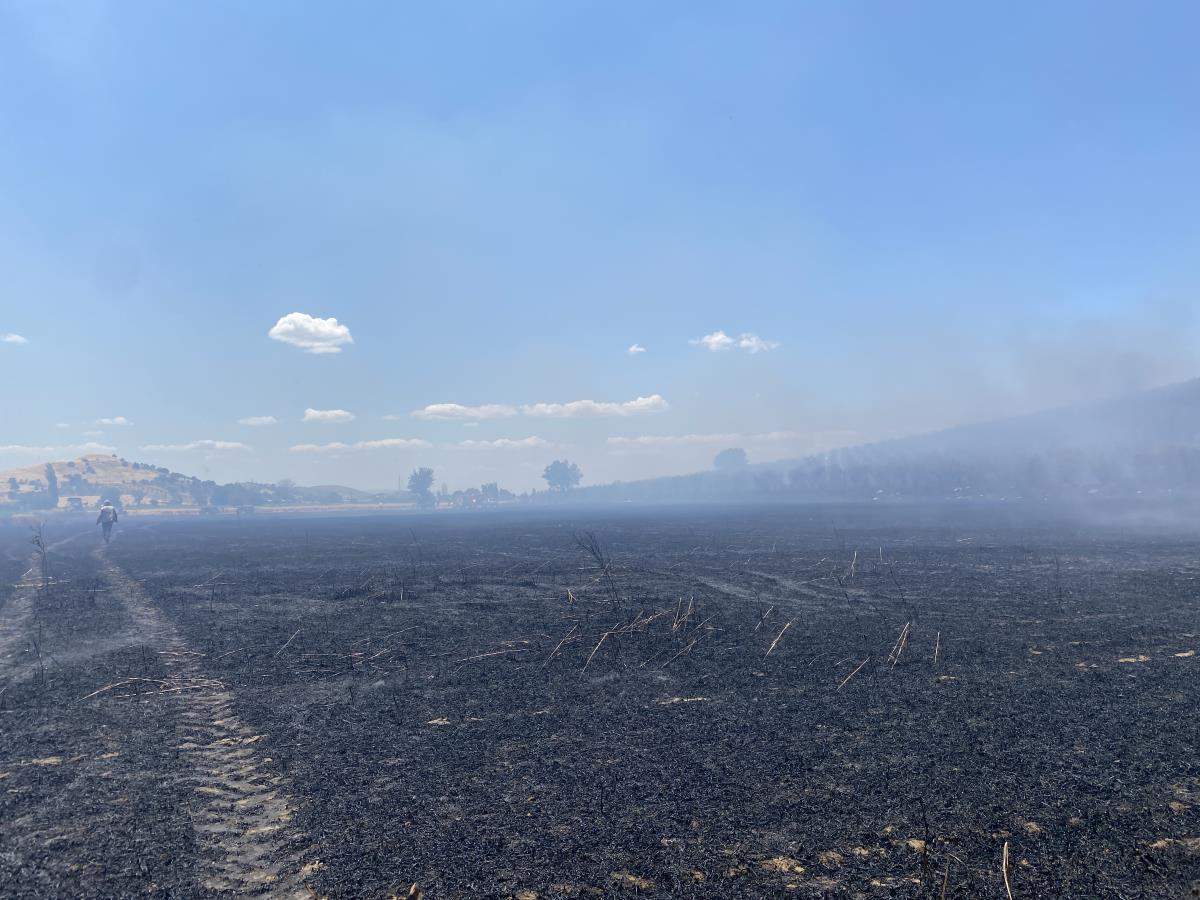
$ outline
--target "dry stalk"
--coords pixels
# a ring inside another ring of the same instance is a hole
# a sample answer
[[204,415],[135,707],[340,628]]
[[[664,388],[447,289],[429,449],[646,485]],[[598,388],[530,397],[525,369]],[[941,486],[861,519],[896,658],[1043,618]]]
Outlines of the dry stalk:
[[933,658],[933,663],[935,667],[938,665],[940,653],[940,629],[937,633],[935,641],[935,648]]
[[704,635],[702,634],[693,639],[687,646],[673,656],[658,668],[664,668],[677,658],[689,652]]
[[572,628],[556,646],[543,665],[543,667],[549,663],[558,653],[562,646],[568,641],[578,628],[578,624],[574,624]]
[[152,681],[159,684],[166,684],[169,682],[140,678],[131,678],[112,683],[78,699],[81,701],[86,700],[125,685],[140,681]]
[[906,622],[901,631],[887,659],[887,663],[894,668],[906,646],[910,630],[910,623]]
[[274,657],[278,657],[295,639],[299,634],[302,628],[298,628],[288,640],[278,649],[274,655]]
[[794,621],[794,620],[788,621],[771,644],[765,656],[770,656],[771,653],[779,643],[786,631],[790,628]]
[[839,685],[837,690],[839,691],[864,667],[871,658],[869,655],[868,657],[861,662]]
[[581,672],[585,672],[595,654],[607,638],[615,632],[611,630],[603,633],[600,639],[589,655]]
[[1002,873],[1008,900],[1013,900],[1013,896],[1009,880],[1008,872],[1009,866],[1009,843],[1005,841],[1002,852]]
[[689,598],[687,610],[681,613],[682,605],[682,598],[680,597],[678,601],[674,619],[672,625],[672,634],[685,625],[693,613],[694,609],[694,597],[689,595]]
[[530,648],[520,648],[518,649],[508,649],[489,652],[472,656],[458,660],[459,663],[490,657],[507,654],[523,652],[529,652]]

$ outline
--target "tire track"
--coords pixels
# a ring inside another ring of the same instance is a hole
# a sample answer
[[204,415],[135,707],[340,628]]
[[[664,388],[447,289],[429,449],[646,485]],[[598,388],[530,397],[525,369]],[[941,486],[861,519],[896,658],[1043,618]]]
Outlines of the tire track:
[[313,858],[306,837],[294,823],[294,807],[283,778],[273,773],[259,751],[264,735],[256,734],[237,718],[232,693],[202,672],[197,652],[191,650],[173,625],[152,605],[139,585],[106,557],[103,551],[97,551],[107,580],[122,593],[130,615],[149,643],[156,646],[169,675],[166,697],[172,698],[177,710],[176,732],[182,740],[177,746],[190,766],[185,778],[194,786],[195,800],[189,810],[197,839],[206,856],[201,862],[203,886],[214,891],[309,899],[317,895],[304,884],[305,862]]
[[[33,611],[33,600],[40,585],[40,564],[39,554],[35,552],[28,559],[28,568],[18,581],[13,593],[0,609],[0,667],[5,667],[15,662],[15,657],[30,647],[29,624]],[[46,546],[47,553],[72,543],[88,532],[77,532]]]
[[17,583],[16,588],[6,604],[0,608],[0,666],[6,667],[14,661],[13,657],[22,652],[28,645],[28,624],[32,614],[32,601],[38,586],[37,565],[36,559],[31,561],[30,567]]

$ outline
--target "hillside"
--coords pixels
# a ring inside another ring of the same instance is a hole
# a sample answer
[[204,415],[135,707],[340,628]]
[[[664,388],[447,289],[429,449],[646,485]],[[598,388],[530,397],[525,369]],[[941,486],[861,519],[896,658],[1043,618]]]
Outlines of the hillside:
[[0,472],[0,480],[5,490],[0,496],[0,504],[26,509],[44,509],[67,505],[67,497],[79,497],[86,506],[93,507],[102,498],[118,499],[127,504],[191,504],[197,501],[189,486],[194,480],[148,464],[135,463],[113,456],[94,454],[71,460],[36,464]]
[[963,426],[906,438],[846,448],[810,457],[750,466],[736,472],[717,471],[583,489],[580,498],[634,500],[693,500],[775,496],[816,499],[879,499],[1048,498],[1200,495],[1200,383],[1199,379],[1096,403],[1062,408],[1013,418]]
[[287,483],[276,484],[244,483],[220,484],[145,463],[133,462],[114,456],[86,455],[73,460],[34,464],[0,473],[0,512],[69,507],[77,497],[85,508],[95,508],[102,499],[111,499],[127,507],[154,507],[228,506],[303,503],[332,504],[378,500],[379,496],[336,485],[305,488]]

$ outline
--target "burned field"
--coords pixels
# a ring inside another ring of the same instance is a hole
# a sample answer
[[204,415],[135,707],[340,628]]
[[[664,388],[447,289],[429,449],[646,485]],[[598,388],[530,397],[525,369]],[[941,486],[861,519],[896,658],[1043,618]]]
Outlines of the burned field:
[[405,897],[414,883],[430,898],[635,896],[1185,897],[1200,878],[1200,762],[1195,698],[1200,679],[1200,570],[1197,534],[1137,533],[1005,520],[984,509],[941,520],[921,511],[802,507],[762,511],[300,519],[247,522],[127,522],[106,551],[90,529],[47,528],[49,584],[31,560],[27,531],[0,531],[0,881],[7,896],[222,895]]

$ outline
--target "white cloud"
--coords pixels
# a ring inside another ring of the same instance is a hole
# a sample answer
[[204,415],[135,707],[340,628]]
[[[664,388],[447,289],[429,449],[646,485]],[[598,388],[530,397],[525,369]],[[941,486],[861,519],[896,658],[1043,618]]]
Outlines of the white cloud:
[[327,423],[339,423],[351,421],[355,419],[355,414],[341,409],[321,410],[310,408],[306,408],[302,421],[304,422]]
[[637,343],[633,343],[628,349],[626,354],[631,355],[635,355],[647,352],[645,347]]
[[117,417],[100,418],[96,420],[95,424],[107,426],[130,426],[133,424],[130,420],[123,416],[115,416]]
[[238,424],[251,427],[276,425],[278,421],[276,417],[268,415],[266,416],[252,416],[243,418],[238,420]]
[[717,330],[702,337],[690,340],[691,345],[702,346],[712,352],[724,351],[735,347],[754,354],[775,349],[780,346],[779,342],[766,340],[753,333],[743,333],[735,339],[727,334],[722,330]]
[[[545,418],[569,418],[591,416],[624,416],[663,411],[670,405],[659,393],[622,402],[579,400],[562,403],[541,402],[517,406],[508,404],[488,404],[477,406],[468,406],[456,403],[443,403],[433,404],[412,412],[413,417],[430,420],[480,420],[506,418],[521,415]],[[394,419],[398,417],[385,415],[384,419]]]
[[735,433],[686,434],[682,435],[645,435],[633,437],[609,437],[606,442],[613,447],[647,447],[693,445],[782,442],[799,440],[807,436],[800,432],[788,431],[779,431],[753,434]]
[[758,336],[752,333],[743,333],[738,340],[738,347],[752,354],[773,350],[780,346],[779,342],[762,339]]
[[139,449],[146,452],[181,452],[198,450],[221,451],[248,451],[252,448],[243,443],[217,440],[203,439],[181,444],[159,444],[143,445]]
[[358,442],[354,445],[355,449],[369,450],[376,449],[401,448],[427,448],[431,446],[429,442],[422,439],[390,438]]
[[464,449],[525,449],[549,446],[547,441],[537,436],[530,436],[522,439],[499,438],[494,440],[464,440],[453,446]]
[[[422,409],[413,411],[411,415],[416,418],[432,420],[494,419],[515,416],[519,412],[515,406],[500,404],[487,404],[476,406],[469,406],[456,403],[438,403],[428,405]],[[395,419],[400,417],[385,416],[384,419]]]
[[354,343],[349,328],[339,323],[336,318],[321,319],[304,313],[292,312],[280,318],[267,334],[270,338],[299,348],[309,353],[318,354],[332,354],[341,353],[342,345]]
[[718,351],[731,348],[735,341],[722,330],[718,330],[702,337],[690,340],[690,343],[694,345],[700,345],[711,351]]
[[54,426],[59,429],[67,429],[71,427],[69,423],[58,423]]
[[41,446],[20,445],[16,444],[0,445],[0,453],[18,454],[46,458],[72,456],[78,456],[90,454],[115,454],[117,448],[93,442],[88,442],[77,445]]
[[669,407],[667,402],[659,393],[643,397],[639,396],[633,400],[622,402],[608,402],[588,400],[581,400],[564,403],[539,403],[522,406],[521,411],[526,415],[540,417],[567,418],[590,416],[625,416],[664,411]]
[[104,432],[99,430],[91,430],[82,432],[82,436],[89,438],[97,438],[103,436]]
[[18,345],[28,344],[28,339],[19,334],[13,333],[4,333],[0,335],[0,343],[4,343]]
[[433,445],[424,439],[410,438],[389,438],[352,443],[334,442],[323,444],[297,444],[289,448],[292,453],[336,453],[356,451],[367,451],[383,449],[408,449],[429,448]]

